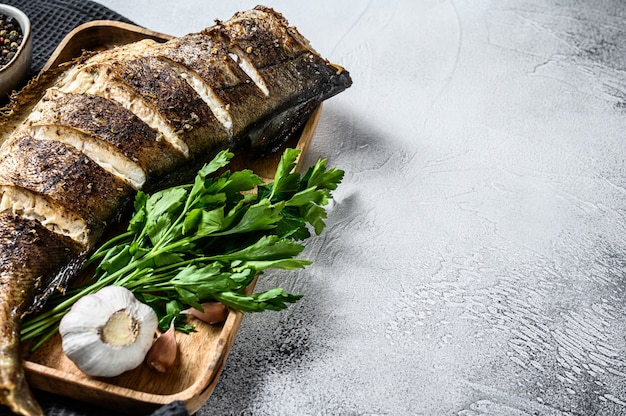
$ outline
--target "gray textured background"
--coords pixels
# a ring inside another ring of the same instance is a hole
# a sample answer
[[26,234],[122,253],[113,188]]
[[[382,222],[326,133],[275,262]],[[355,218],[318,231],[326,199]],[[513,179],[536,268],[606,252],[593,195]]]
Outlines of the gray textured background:
[[[355,86],[327,103],[307,160],[311,163],[321,156],[348,172],[330,210],[326,233],[310,241],[305,255],[316,263],[302,272],[265,275],[260,286],[281,285],[306,297],[284,312],[246,316],[216,390],[199,415],[507,415],[626,415],[625,230],[626,5],[620,1],[475,1],[321,1],[312,2],[274,1],[264,3],[280,11],[307,36],[321,54],[351,70]],[[227,19],[237,10],[252,7],[258,2],[190,0],[101,0],[103,4],[147,28],[178,36],[211,25],[214,18]]]

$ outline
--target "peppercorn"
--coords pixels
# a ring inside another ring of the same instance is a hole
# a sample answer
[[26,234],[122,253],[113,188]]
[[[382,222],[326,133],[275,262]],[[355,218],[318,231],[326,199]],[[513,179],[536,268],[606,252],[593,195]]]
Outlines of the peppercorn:
[[1,14],[0,15],[0,68],[8,64],[15,56],[23,40],[23,33],[21,28],[15,18]]

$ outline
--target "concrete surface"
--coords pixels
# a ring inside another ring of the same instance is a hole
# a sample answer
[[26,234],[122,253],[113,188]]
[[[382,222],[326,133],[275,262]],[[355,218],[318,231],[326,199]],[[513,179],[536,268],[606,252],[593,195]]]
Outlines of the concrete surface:
[[[316,263],[302,272],[264,275],[260,287],[281,285],[306,297],[284,312],[246,316],[216,390],[198,415],[503,415],[626,415],[626,311],[624,275],[626,268],[626,138],[623,130],[626,125],[626,8],[621,1],[504,0],[336,1],[311,2],[273,1],[264,3],[282,12],[324,56],[352,71],[354,87],[328,102],[307,158],[309,164],[321,156],[347,172],[338,191],[323,235],[310,241],[305,254]],[[151,29],[176,35],[195,31],[258,3],[254,1],[160,0],[101,0],[102,4]]]

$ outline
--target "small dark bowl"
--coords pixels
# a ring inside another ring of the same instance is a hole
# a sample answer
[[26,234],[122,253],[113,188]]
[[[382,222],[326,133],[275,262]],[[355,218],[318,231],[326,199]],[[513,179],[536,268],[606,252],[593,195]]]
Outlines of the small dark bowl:
[[15,55],[11,61],[0,68],[0,101],[6,101],[8,95],[19,86],[25,80],[28,75],[32,58],[32,43],[31,24],[29,18],[20,10],[12,6],[0,4],[0,14],[15,17],[22,30],[23,36],[23,40]]

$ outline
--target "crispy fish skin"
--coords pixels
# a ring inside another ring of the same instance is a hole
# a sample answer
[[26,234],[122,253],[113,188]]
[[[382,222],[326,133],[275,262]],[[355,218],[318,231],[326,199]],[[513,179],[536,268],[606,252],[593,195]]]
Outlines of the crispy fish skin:
[[0,119],[0,254],[0,325],[4,339],[0,341],[0,400],[18,414],[39,416],[42,412],[28,389],[19,357],[19,329],[23,314],[36,310],[54,290],[67,284],[104,232],[130,207],[137,189],[150,192],[191,179],[199,167],[224,148],[253,155],[270,153],[291,137],[321,102],[350,87],[352,81],[348,72],[320,57],[300,34],[279,14],[268,8],[257,7],[203,31],[163,43],[141,42],[82,57],[71,64],[41,75],[18,96]]
[[50,270],[61,271],[69,265],[80,253],[81,247],[68,238],[52,232],[36,221],[28,220],[5,212],[0,214],[0,281],[0,302],[3,306],[0,310],[0,381],[2,388],[0,403],[7,405],[14,413],[28,415],[43,415],[43,411],[33,398],[23,373],[20,349],[20,329],[21,317],[29,308],[37,291],[52,283],[45,278],[51,275]]
[[90,140],[97,141],[111,153],[116,152],[137,164],[146,172],[146,181],[150,182],[154,178],[164,174],[173,165],[184,163],[184,157],[168,143],[157,139],[157,132],[138,119],[136,115],[118,103],[93,95],[67,94],[55,89],[49,89],[43,97],[37,110],[36,118],[31,116],[26,124],[30,128],[36,128],[41,126],[64,127],[75,130],[78,134],[84,134]]
[[[59,141],[36,140],[28,136],[19,136],[6,143],[0,156],[0,186],[13,186],[25,189],[48,200],[62,208],[84,219],[85,225],[85,245],[93,245],[103,232],[105,228],[120,212],[133,195],[132,186],[107,172],[79,151]],[[16,159],[15,154],[27,155]]]
[[123,83],[137,95],[144,97],[146,104],[152,107],[154,111],[164,118],[187,145],[190,156],[202,154],[208,147],[212,147],[228,141],[228,133],[220,124],[207,105],[193,88],[172,69],[163,62],[154,57],[141,57],[133,60],[119,62],[112,66],[112,70],[119,79]]

